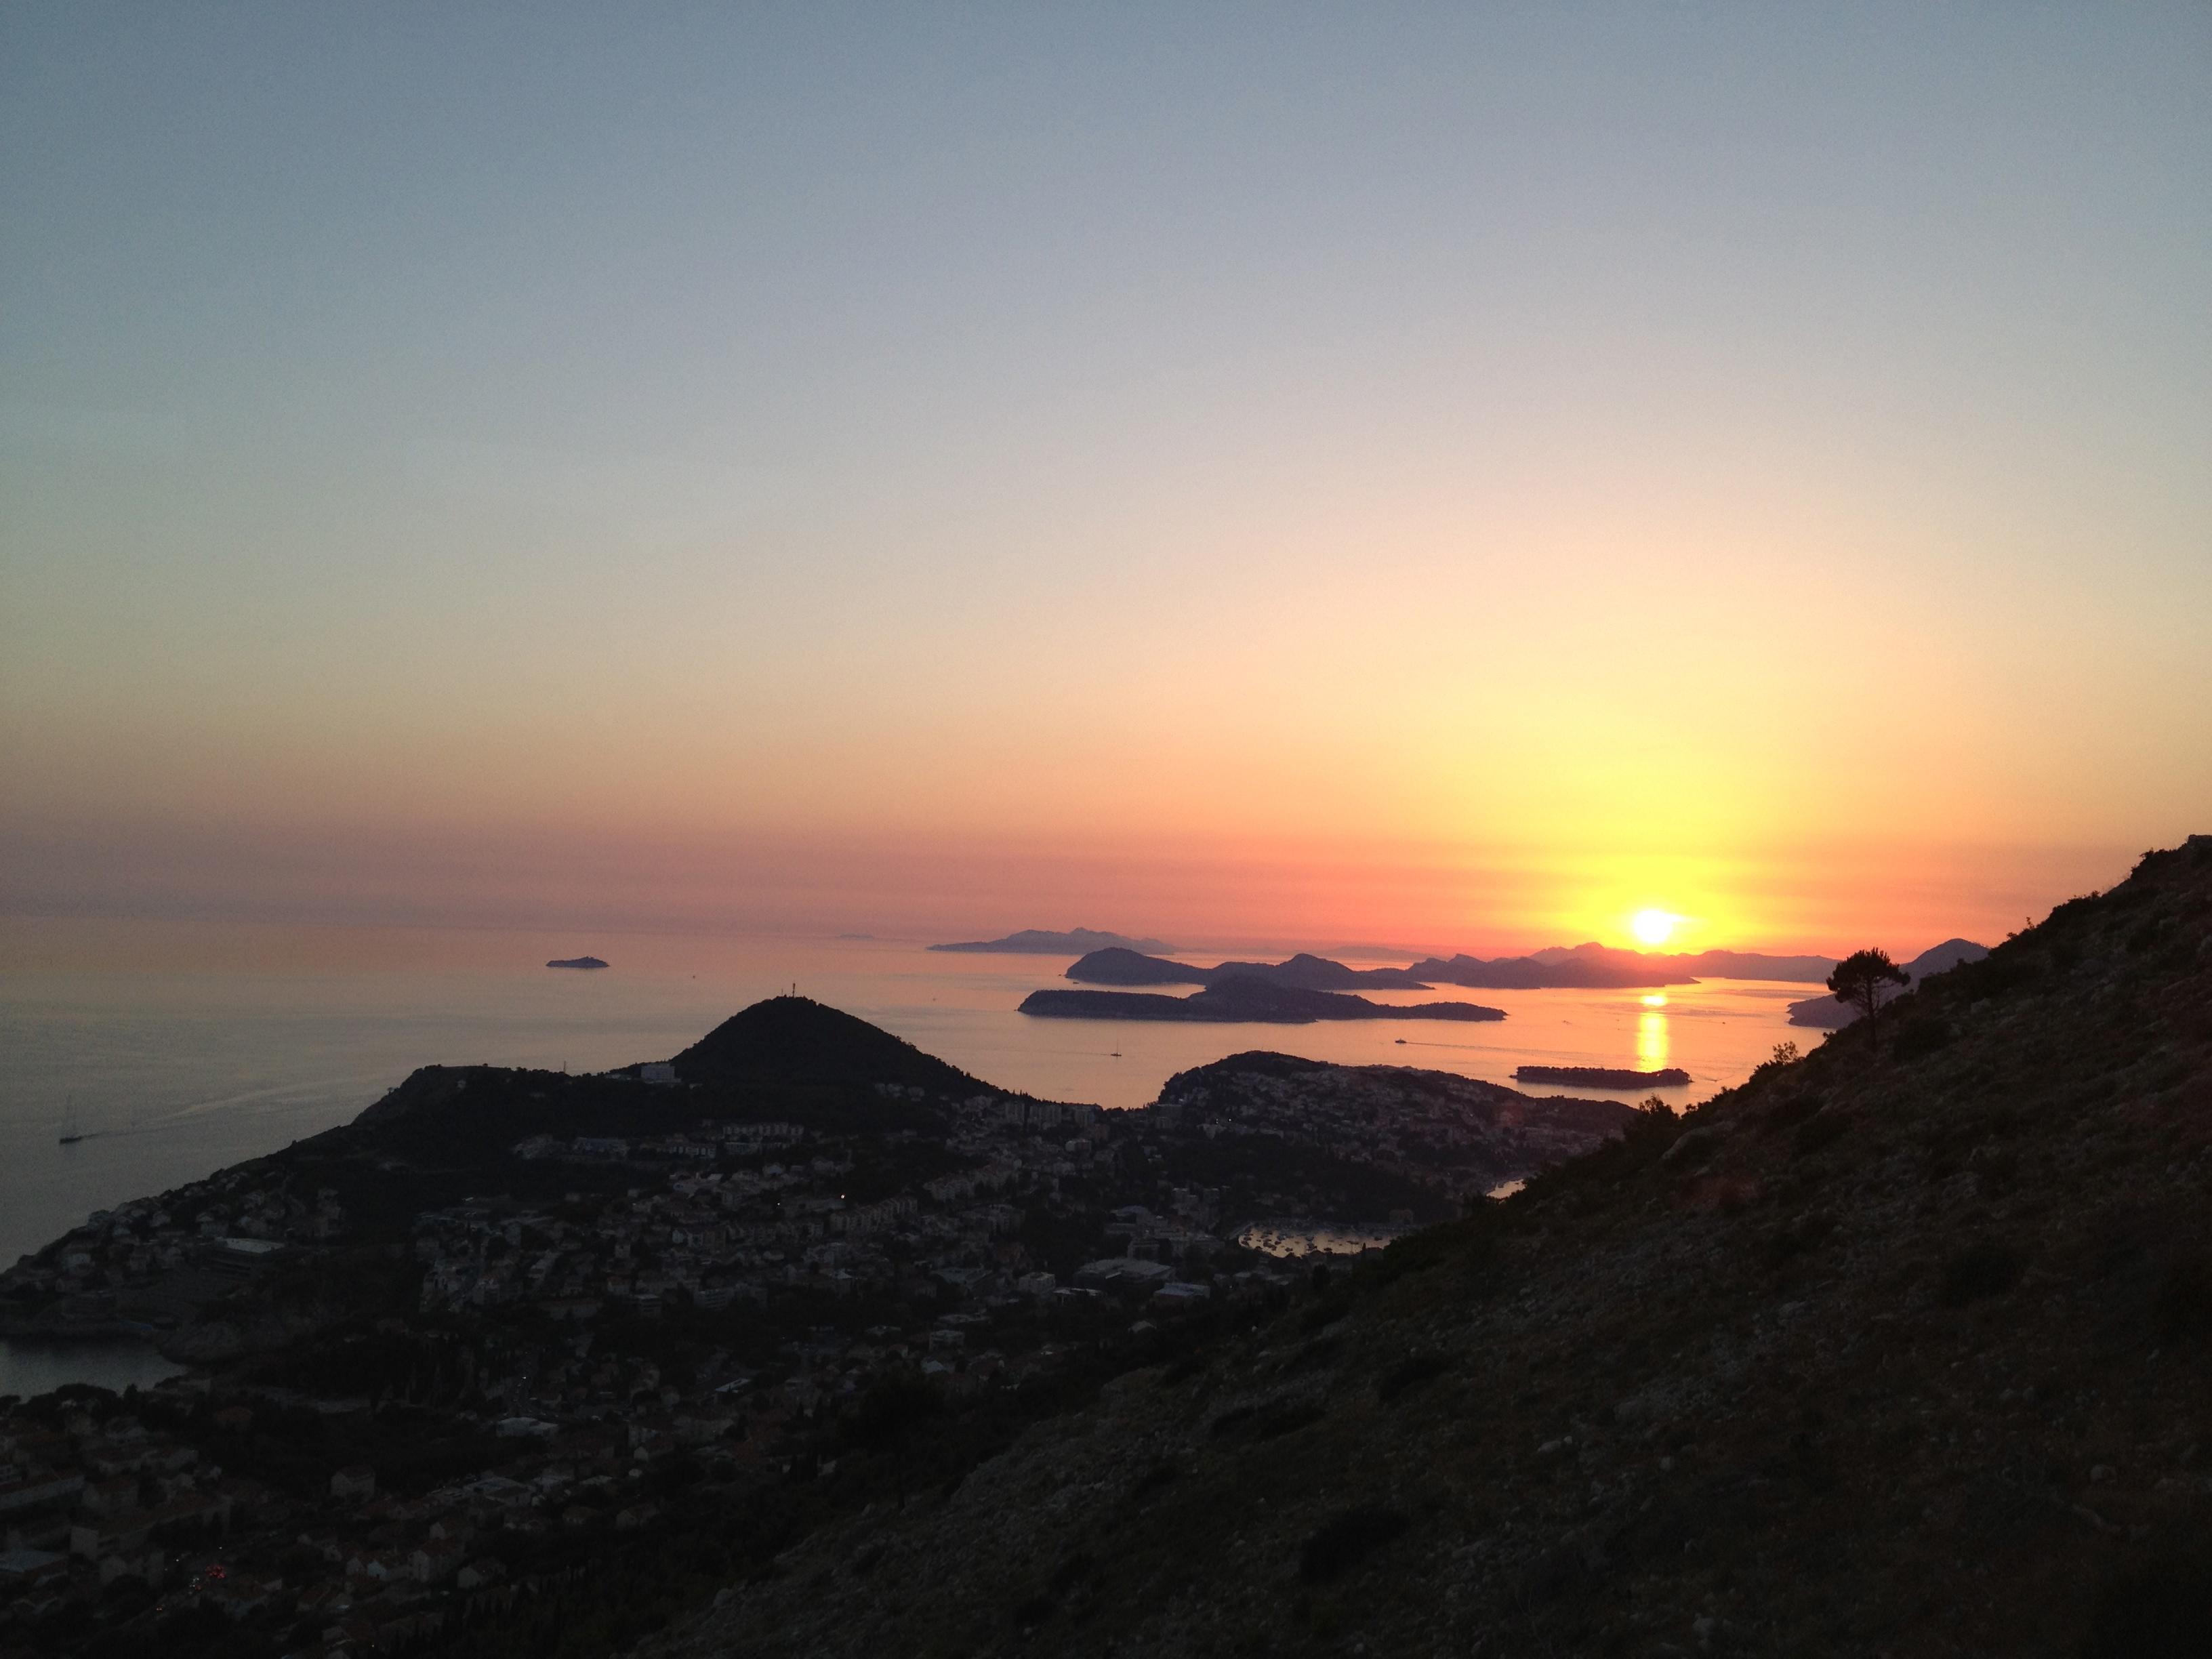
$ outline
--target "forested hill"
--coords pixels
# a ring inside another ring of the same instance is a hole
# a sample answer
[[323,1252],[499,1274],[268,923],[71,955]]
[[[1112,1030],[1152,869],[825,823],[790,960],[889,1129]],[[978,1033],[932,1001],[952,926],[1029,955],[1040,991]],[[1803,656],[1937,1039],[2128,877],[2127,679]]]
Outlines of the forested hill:
[[958,1097],[991,1091],[990,1085],[863,1019],[793,994],[764,1000],[734,1015],[673,1058],[676,1074],[687,1083],[730,1085],[823,1087],[893,1085]]
[[2154,1655],[2207,1652],[2212,1612],[2212,836],[2146,859],[2113,892],[2061,905],[2042,925],[1899,999],[1876,1035],[1856,1026],[1680,1119],[1650,1114],[1619,1141],[1322,1284],[1288,1315],[1176,1367],[1126,1374],[1094,1406],[1038,1426],[955,1487],[832,1526],[651,1648],[684,1655],[1562,1653]]
[[860,1018],[804,998],[783,995],[756,1003],[728,1018],[673,1058],[675,1089],[639,1089],[632,1079],[638,1066],[602,1078],[488,1067],[424,1066],[326,1140],[335,1147],[404,1151],[451,1161],[495,1158],[522,1137],[533,1134],[654,1134],[684,1131],[702,1115],[741,1120],[780,1118],[839,1131],[941,1128],[948,1103],[997,1091],[979,1079]]

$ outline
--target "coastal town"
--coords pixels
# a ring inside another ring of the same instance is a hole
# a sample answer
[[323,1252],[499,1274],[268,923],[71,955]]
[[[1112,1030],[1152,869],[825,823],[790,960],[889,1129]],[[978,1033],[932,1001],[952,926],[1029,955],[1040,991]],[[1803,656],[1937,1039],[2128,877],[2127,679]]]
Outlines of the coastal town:
[[[1024,1098],[936,1075],[842,1084],[833,1107],[803,1088],[737,1089],[702,1065],[648,1064],[599,1078],[430,1068],[343,1132],[103,1213],[0,1275],[0,1314],[11,1331],[137,1330],[191,1365],[181,1375],[121,1397],[87,1388],[0,1405],[0,1651],[350,1655],[517,1641],[536,1607],[571,1607],[619,1562],[641,1573],[703,1528],[757,1565],[810,1513],[902,1497],[908,1480],[952,1479],[1036,1411],[1134,1364],[1166,1362],[1285,1305],[1316,1266],[1238,1242],[1329,1220],[1370,1224],[1372,1243],[1615,1133],[1631,1108],[1554,1100],[1399,1068],[1343,1068],[1246,1054],[1176,1079],[1153,1109],[1121,1112]],[[467,1133],[550,1124],[464,1158]]]

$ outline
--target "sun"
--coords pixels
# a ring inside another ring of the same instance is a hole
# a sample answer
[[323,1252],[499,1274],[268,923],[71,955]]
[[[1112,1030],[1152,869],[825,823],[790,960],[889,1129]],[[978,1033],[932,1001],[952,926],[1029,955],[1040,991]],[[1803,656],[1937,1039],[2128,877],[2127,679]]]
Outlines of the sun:
[[1631,930],[1639,941],[1648,945],[1656,945],[1666,943],[1683,918],[1676,915],[1656,908],[1646,908],[1637,913],[1631,920]]

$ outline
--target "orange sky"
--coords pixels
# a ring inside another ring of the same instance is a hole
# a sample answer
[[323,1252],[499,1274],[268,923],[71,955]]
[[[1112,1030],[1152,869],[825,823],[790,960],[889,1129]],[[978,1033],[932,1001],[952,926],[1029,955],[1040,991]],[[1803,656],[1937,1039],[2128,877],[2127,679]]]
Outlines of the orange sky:
[[1996,933],[2212,821],[2212,242],[2201,234],[2212,160],[2212,21],[2201,6],[2091,13],[1488,9],[1279,16],[1231,4],[1193,13],[696,14],[649,33],[558,4],[526,36],[460,14],[182,13],[125,27],[96,7],[12,17],[0,69],[8,237],[0,295],[0,908],[951,933],[1078,923],[1176,937],[1498,950],[1624,934],[1638,908],[1683,914],[1683,943],[1834,949]]

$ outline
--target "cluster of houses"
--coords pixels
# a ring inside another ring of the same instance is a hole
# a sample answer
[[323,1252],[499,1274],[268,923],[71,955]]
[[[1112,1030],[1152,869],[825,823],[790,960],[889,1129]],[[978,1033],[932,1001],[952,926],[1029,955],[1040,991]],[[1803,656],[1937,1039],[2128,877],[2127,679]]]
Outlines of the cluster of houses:
[[125,1410],[98,1418],[82,1407],[60,1413],[58,1421],[14,1411],[0,1423],[0,1624],[33,1623],[74,1601],[90,1599],[122,1579],[154,1591],[170,1587],[241,1616],[264,1603],[270,1588],[261,1580],[219,1573],[210,1580],[188,1563],[206,1561],[215,1543],[246,1520],[268,1512],[270,1494],[254,1481],[226,1474],[196,1449]]
[[289,1247],[330,1243],[347,1235],[349,1220],[334,1190],[325,1187],[310,1195],[255,1183],[243,1171],[232,1170],[161,1196],[92,1212],[82,1224],[0,1274],[0,1323],[10,1331],[112,1331],[143,1334],[173,1328]]
[[1323,1152],[1344,1164],[1366,1166],[1458,1203],[1587,1151],[1622,1127],[1636,1109],[1608,1100],[1532,1097],[1505,1086],[1442,1073],[1379,1066],[1242,1067],[1232,1059],[1178,1077],[1146,1115],[1173,1132],[1205,1137],[1249,1136],[1280,1140]]
[[[505,1565],[486,1546],[534,1533],[603,1523],[620,1530],[647,1525],[657,1506],[638,1494],[639,1474],[677,1444],[710,1441],[727,1432],[732,1413],[663,1412],[659,1425],[614,1422],[558,1430],[529,1422],[497,1427],[530,1440],[529,1455],[418,1496],[380,1492],[374,1468],[356,1464],[333,1472],[324,1493],[287,1497],[223,1471],[176,1434],[149,1428],[137,1413],[76,1408],[55,1423],[17,1411],[0,1425],[0,1645],[15,1631],[33,1636],[74,1605],[97,1607],[108,1615],[150,1621],[189,1607],[215,1607],[238,1620],[261,1614],[289,1628],[301,1652],[326,1656],[393,1651],[440,1631],[469,1600],[511,1595]],[[210,1389],[207,1381],[177,1379],[149,1391],[147,1414],[186,1422],[208,1435],[244,1435],[283,1390]],[[776,1441],[781,1417],[771,1409],[725,1462]],[[325,1401],[325,1408],[367,1410],[368,1401]]]
[[706,1310],[767,1304],[789,1291],[837,1298],[895,1295],[933,1308],[1085,1296],[1103,1285],[1179,1284],[1182,1300],[1224,1249],[1216,1233],[1215,1195],[1176,1188],[1167,1214],[1130,1205],[1098,1216],[1098,1255],[1141,1264],[1120,1272],[1092,1263],[1066,1287],[1018,1237],[1030,1206],[1073,1208],[1076,1182],[1089,1194],[1115,1172],[1106,1155],[1115,1124],[1098,1109],[986,1096],[961,1103],[941,1147],[958,1166],[862,1202],[845,1191],[855,1151],[849,1138],[823,1137],[788,1123],[701,1122],[692,1133],[632,1141],[605,1136],[531,1137],[512,1149],[521,1159],[623,1163],[640,1181],[615,1197],[571,1192],[563,1203],[526,1207],[477,1201],[420,1216],[412,1246],[423,1267],[420,1309],[427,1313],[529,1304],[560,1321],[587,1322],[605,1311],[655,1314],[676,1301]]

